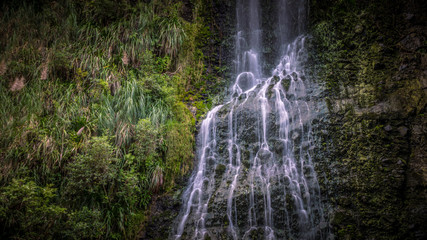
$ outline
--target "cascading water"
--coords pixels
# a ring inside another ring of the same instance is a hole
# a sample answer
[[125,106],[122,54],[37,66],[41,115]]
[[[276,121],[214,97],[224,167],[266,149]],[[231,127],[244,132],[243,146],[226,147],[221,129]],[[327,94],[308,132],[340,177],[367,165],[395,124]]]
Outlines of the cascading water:
[[[325,239],[327,229],[320,200],[320,192],[311,157],[313,146],[310,121],[312,120],[310,107],[309,82],[305,79],[302,64],[305,60],[305,37],[297,37],[291,44],[283,44],[283,54],[271,77],[263,78],[260,64],[261,37],[259,0],[237,0],[236,70],[237,76],[231,91],[230,101],[211,110],[201,125],[198,143],[198,165],[183,196],[184,203],[172,239]],[[278,26],[281,40],[288,38],[294,33],[284,31],[283,26]],[[305,1],[299,1],[298,12]],[[293,5],[283,0],[279,4]]]
[[[237,9],[236,13],[237,23],[236,52],[236,73],[250,73],[252,81],[261,77],[261,71],[259,63],[259,56],[261,40],[260,17],[258,0],[237,0]],[[250,82],[254,85],[258,82]],[[243,85],[249,86],[249,84],[245,84]],[[239,76],[237,80],[239,82]]]

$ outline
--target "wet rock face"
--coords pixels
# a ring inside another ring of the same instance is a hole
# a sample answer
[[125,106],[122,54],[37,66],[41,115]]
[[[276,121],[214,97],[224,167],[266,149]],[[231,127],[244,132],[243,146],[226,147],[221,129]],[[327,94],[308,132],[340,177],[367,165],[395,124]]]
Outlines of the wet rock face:
[[[317,170],[325,175],[318,178],[321,192],[329,198],[332,232],[339,239],[425,239],[427,235],[425,224],[427,220],[427,176],[419,169],[426,169],[426,131],[427,121],[425,113],[427,104],[426,90],[424,82],[426,69],[425,52],[426,27],[425,1],[396,1],[386,5],[379,1],[371,2],[366,5],[356,3],[353,9],[334,19],[322,18],[313,27],[313,44],[308,50],[314,53],[308,65],[315,69],[311,76],[324,90],[320,95],[327,105],[327,114],[312,125],[316,148],[313,156],[317,164]],[[313,8],[329,11],[343,11],[332,4],[326,7],[312,1]],[[391,24],[391,18],[397,19]]]
[[152,202],[149,208],[146,213],[146,218],[143,225],[143,228],[139,234],[138,239],[142,240],[145,239],[150,239],[163,240],[168,238],[171,231],[173,231],[173,224],[175,219],[178,215],[180,210],[181,204],[180,194],[184,188],[186,183],[188,179],[179,179],[176,183],[175,188],[169,193],[165,194],[161,196],[157,196]]
[[[258,83],[247,87],[245,92],[240,88],[235,87],[230,101],[225,104],[214,108],[203,122],[200,130],[198,151],[198,166],[183,197],[184,203],[171,239],[321,239],[327,236],[329,228],[321,202],[321,197],[315,169],[311,156],[314,148],[311,133],[311,122],[317,118],[317,101],[311,101],[310,95],[315,87],[303,77],[301,62],[305,60],[304,45],[305,38],[298,38],[288,49],[275,71],[276,75],[266,79],[257,79]],[[287,81],[287,89],[283,87],[282,81]],[[235,86],[239,85],[241,79],[237,78]]]

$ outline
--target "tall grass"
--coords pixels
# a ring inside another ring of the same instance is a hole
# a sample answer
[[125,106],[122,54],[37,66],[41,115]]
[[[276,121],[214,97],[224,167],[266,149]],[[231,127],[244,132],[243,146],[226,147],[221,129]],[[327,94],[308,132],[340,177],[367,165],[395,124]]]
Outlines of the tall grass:
[[[176,55],[184,39],[185,34],[181,24],[182,20],[175,15],[171,18],[166,13],[161,1],[152,1],[147,4],[138,5],[138,11],[106,26],[98,25],[90,21],[79,23],[76,5],[71,1],[52,2],[49,8],[35,9],[33,5],[24,2],[16,8],[6,6],[2,18],[0,58],[6,61],[8,69],[2,81],[2,97],[4,103],[10,102],[15,97],[17,104],[4,104],[1,109],[4,129],[1,142],[5,147],[12,136],[23,135],[7,129],[16,129],[18,116],[43,115],[43,104],[57,114],[55,122],[60,126],[48,132],[54,135],[53,140],[60,141],[59,159],[79,149],[79,144],[68,139],[73,134],[68,126],[80,115],[85,116],[87,124],[92,125],[84,127],[87,134],[93,130],[93,120],[83,110],[89,108],[90,96],[82,90],[87,79],[102,79],[108,83],[113,83],[128,71],[119,59],[126,53],[135,68],[144,61],[143,52],[154,49],[161,55]],[[149,96],[144,96],[135,83],[125,84],[117,97],[104,96],[101,114],[107,116],[100,120],[101,128],[110,130],[113,134],[117,134],[116,142],[118,146],[129,143],[129,135],[132,131],[132,127],[137,121],[138,117],[151,117],[155,123],[163,122],[167,111],[164,103],[151,101]],[[26,86],[23,91],[11,96],[8,92],[8,84],[16,77],[24,76]],[[49,81],[61,80],[74,81],[80,91],[76,92],[73,86],[57,89],[57,84],[52,82],[49,86],[42,82],[37,81],[41,79]],[[76,72],[80,69],[90,75],[80,78]],[[52,93],[41,100],[40,94],[48,89]],[[43,142],[51,143],[50,137],[42,136]],[[71,149],[63,149],[64,144],[72,145]],[[39,124],[39,119],[33,117],[33,124]],[[44,71],[48,76],[42,77]],[[39,148],[46,150],[44,146]],[[137,105],[133,106],[134,101]]]
[[[52,169],[60,167],[64,164],[63,160],[68,158],[79,150],[90,137],[95,128],[95,123],[93,118],[91,118],[88,102],[88,96],[83,92],[76,90],[75,86],[62,84],[57,81],[45,81],[26,85],[19,93],[10,93],[5,84],[0,84],[0,101],[2,101],[0,108],[0,121],[1,125],[0,130],[0,148],[6,150],[1,153],[1,159],[3,163],[10,163],[16,168],[23,166],[30,167],[36,169],[40,167],[41,175],[47,175]],[[3,174],[2,177],[7,179],[7,174]],[[76,133],[81,129],[80,135]]]
[[[151,1],[150,3],[138,6],[138,14],[133,14],[127,18],[121,19],[104,28],[102,28],[90,22],[84,25],[79,31],[78,41],[80,44],[76,55],[80,58],[77,67],[88,70],[94,73],[104,66],[100,59],[112,60],[111,52],[121,55],[122,57],[125,53],[129,58],[131,63],[136,67],[142,64],[141,53],[154,50],[161,56],[165,56],[176,57],[186,37],[183,21],[176,13],[179,6],[178,4],[166,9],[159,7],[161,1]],[[169,11],[175,12],[172,16]]]
[[99,112],[99,126],[101,131],[106,130],[112,135],[115,135],[115,143],[117,147],[129,146],[132,134],[136,125],[140,119],[149,118],[151,122],[157,126],[164,124],[169,116],[171,115],[169,107],[160,100],[154,100],[148,95],[144,94],[142,85],[137,80],[132,80],[120,88],[116,95],[112,96],[104,95],[102,106]]

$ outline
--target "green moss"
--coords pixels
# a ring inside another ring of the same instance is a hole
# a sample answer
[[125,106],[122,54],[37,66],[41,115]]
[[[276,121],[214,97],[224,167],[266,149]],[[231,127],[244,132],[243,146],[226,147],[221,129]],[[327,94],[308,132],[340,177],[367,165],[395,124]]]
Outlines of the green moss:
[[218,164],[215,170],[215,174],[217,177],[221,177],[224,173],[226,169],[226,166],[222,164]]
[[286,76],[285,78],[281,80],[282,87],[287,91],[288,91],[291,84],[291,80],[290,76]]

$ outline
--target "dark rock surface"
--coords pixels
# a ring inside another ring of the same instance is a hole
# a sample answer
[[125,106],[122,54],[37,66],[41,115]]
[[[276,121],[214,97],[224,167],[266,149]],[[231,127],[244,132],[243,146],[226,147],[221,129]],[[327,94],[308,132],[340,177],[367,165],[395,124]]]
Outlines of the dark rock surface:
[[181,195],[187,183],[186,179],[180,179],[176,184],[175,188],[164,194],[159,196],[152,200],[150,207],[147,211],[147,216],[145,220],[143,228],[139,235],[139,239],[163,240],[168,238],[174,227],[174,222],[180,211],[181,206],[182,202]]
[[[427,235],[427,177],[426,132],[427,120],[426,116],[427,92],[425,87],[426,71],[426,38],[427,34],[426,21],[426,3],[422,1],[377,1],[370,3],[361,1],[354,4],[329,1],[328,6],[312,2],[312,9],[322,9],[316,13],[312,12],[312,23],[313,41],[310,49],[312,77],[324,88],[319,98],[324,100],[329,112],[312,126],[316,134],[317,148],[314,161],[321,163],[315,169],[323,175],[319,179],[323,195],[330,206],[330,217],[334,235],[339,239],[425,239]],[[327,12],[336,14],[334,19],[322,14]]]

